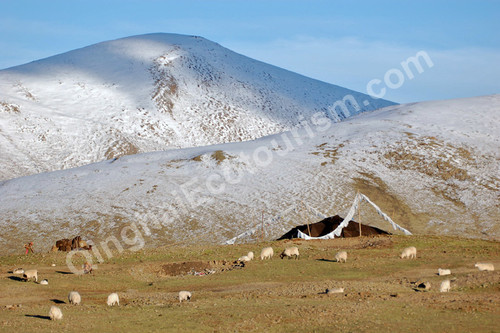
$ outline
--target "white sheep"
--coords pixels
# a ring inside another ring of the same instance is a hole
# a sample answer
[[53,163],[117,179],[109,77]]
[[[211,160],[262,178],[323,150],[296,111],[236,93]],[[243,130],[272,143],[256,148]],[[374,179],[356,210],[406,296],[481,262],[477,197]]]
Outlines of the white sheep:
[[48,285],[48,281],[49,280],[45,279],[41,281],[40,284],[43,285]]
[[440,286],[440,292],[449,292],[451,286],[450,285],[451,283],[449,279],[442,281],[441,285]]
[[187,291],[180,291],[178,297],[180,302],[185,301],[190,301],[190,300],[192,296],[191,292]]
[[68,295],[68,299],[69,303],[75,305],[79,305],[81,302],[81,298],[80,294],[76,291],[70,291],[70,293]]
[[494,265],[491,263],[476,263],[475,266],[476,267],[480,270],[478,271],[494,271]]
[[17,274],[21,275],[19,274],[24,274],[25,270],[24,272],[24,269],[20,268],[15,269],[13,270],[13,274]]
[[292,256],[293,257],[296,259],[300,258],[299,257],[299,251],[297,247],[290,247],[288,248],[287,248],[281,253],[280,258],[282,259],[286,256],[289,260]]
[[403,249],[402,253],[400,256],[401,259],[410,258],[416,258],[417,252],[416,248],[412,246],[410,247],[406,247],[408,248]]
[[34,278],[36,282],[38,282],[37,271],[38,270],[35,269],[31,270],[26,270],[23,275],[23,278],[27,281],[28,281],[33,278]]
[[61,320],[63,317],[62,311],[58,307],[54,306],[51,306],[49,313],[49,316],[51,320]]
[[119,307],[119,297],[117,293],[112,293],[108,296],[107,301],[107,305],[110,306],[118,305]]
[[343,262],[345,263],[347,259],[347,252],[345,251],[342,251],[338,252],[335,256],[336,261],[339,262]]
[[247,262],[251,260],[248,256],[243,256],[239,258],[238,261],[240,261]]
[[326,294],[338,293],[342,293],[344,292],[344,288],[340,288],[336,287],[338,288],[326,289]]
[[449,275],[451,274],[451,270],[449,269],[444,269],[438,268],[438,275],[440,276]]
[[254,252],[250,251],[249,253],[248,251],[247,257],[251,260],[255,259],[254,258]]
[[271,259],[274,254],[272,247],[267,247],[263,249],[262,250],[260,256],[261,260],[267,259]]

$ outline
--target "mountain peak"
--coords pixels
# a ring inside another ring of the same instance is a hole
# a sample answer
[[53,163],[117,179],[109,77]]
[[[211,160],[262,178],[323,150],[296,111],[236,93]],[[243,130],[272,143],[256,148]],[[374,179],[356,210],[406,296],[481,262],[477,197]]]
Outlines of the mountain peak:
[[77,166],[134,153],[250,140],[292,129],[305,121],[310,121],[318,112],[335,121],[363,112],[395,104],[344,88],[316,80],[240,55],[202,37],[161,33],[155,33],[123,38],[96,44],[30,63],[0,71],[0,125],[5,138],[0,143],[0,148],[6,151],[8,158],[0,162],[3,179]]

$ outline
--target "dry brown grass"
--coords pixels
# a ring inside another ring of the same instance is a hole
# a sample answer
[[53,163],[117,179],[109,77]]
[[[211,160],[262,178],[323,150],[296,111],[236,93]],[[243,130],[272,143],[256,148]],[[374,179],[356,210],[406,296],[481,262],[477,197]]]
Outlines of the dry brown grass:
[[466,170],[455,161],[458,159],[473,166],[474,162],[474,156],[470,151],[463,147],[455,147],[450,144],[446,144],[434,137],[425,137],[417,138],[410,136],[406,141],[397,143],[393,150],[387,152],[382,156],[390,162],[389,168],[403,170],[415,170],[428,176],[438,178],[445,181],[455,179],[460,181],[473,180]]
[[454,186],[450,184],[451,185],[447,186],[446,191],[436,186],[432,187],[431,189],[434,194],[439,197],[441,197],[450,202],[454,204],[456,207],[461,209],[465,211],[467,208],[465,204],[457,198],[459,197],[459,193],[457,193],[458,189]]
[[[500,272],[480,272],[472,266],[478,261],[489,261],[499,265],[500,243],[447,237],[394,237],[361,238],[314,241],[283,241],[224,246],[177,246],[118,253],[98,266],[93,275],[78,276],[67,273],[64,253],[0,256],[0,330],[8,332],[16,330],[44,332],[92,330],[102,332],[165,331],[270,332],[417,332],[441,332],[452,328],[453,332],[494,332],[500,324]],[[302,257],[298,260],[255,260],[240,268],[232,267],[231,261],[251,250],[256,253],[265,246],[272,246],[277,252],[292,244],[299,247]],[[16,267],[32,268],[35,261],[40,277],[49,279],[49,286],[17,281],[9,271]],[[440,294],[436,289],[443,277],[436,276],[437,267],[452,269],[452,291]],[[58,301],[64,315],[63,321],[52,322],[46,319],[49,307]],[[401,260],[398,256],[402,248],[410,245],[417,246],[418,254],[416,260]],[[76,307],[65,303],[68,290],[77,290],[82,296],[82,304]],[[109,292],[119,292],[120,307],[106,307],[105,301]],[[348,263],[340,264],[333,261],[334,255],[340,248],[348,251]],[[191,302],[180,303],[176,298],[179,290],[191,290],[193,297]],[[416,292],[413,288],[418,280],[430,281],[432,288],[427,292]],[[333,295],[324,294],[325,288],[344,286],[345,293]],[[215,273],[202,276],[192,274],[199,271]]]
[[[405,201],[389,191],[387,184],[374,174],[366,173],[360,173],[364,177],[353,178],[354,184],[354,188],[358,191],[366,195],[374,202],[395,221],[402,226],[410,230],[424,230],[427,225],[430,218],[427,214],[418,213],[414,213]],[[369,214],[367,219],[372,220],[377,220],[376,212],[364,209],[365,214]],[[361,223],[365,223],[369,221],[364,221]]]
[[[326,144],[328,143],[325,143],[321,144],[315,147],[319,149],[319,151],[310,153],[317,156],[321,154],[323,155],[323,157],[329,160],[329,163],[334,164],[338,160],[339,150],[345,146],[344,144],[340,144],[336,146],[330,147]],[[322,167],[328,164],[326,161],[321,163]]]
[[34,101],[36,100],[35,96],[24,86],[20,83],[19,82],[16,86],[23,94],[26,98]]
[[124,139],[120,140],[118,140],[114,142],[111,146],[109,146],[105,153],[105,158],[109,160],[112,159],[122,157],[120,156],[132,155],[136,154],[140,152],[138,147]]
[[[224,151],[220,150],[216,150],[210,154],[210,158],[216,161],[217,164],[219,164],[223,162],[224,160],[234,158],[231,156],[226,154]],[[203,157],[206,154],[201,154],[192,158],[192,160],[197,162],[201,162]]]
[[2,101],[0,101],[0,110],[9,113],[20,113],[20,109],[18,105],[4,102]]
[[227,157],[225,153],[221,150],[216,150],[218,151],[213,152],[211,156],[212,158],[213,159],[217,161],[217,164],[219,164],[225,160],[227,159]]
[[198,155],[192,158],[193,161],[200,162],[202,161],[202,158],[203,154],[199,155]]
[[157,106],[158,110],[172,114],[173,108],[175,104],[174,101],[178,94],[178,85],[177,81],[174,76],[170,74],[168,68],[170,67],[164,65],[165,57],[160,57],[155,60],[155,64],[153,66],[150,70],[150,72],[153,77],[155,90],[153,91],[152,98],[155,102]]
[[179,168],[181,167],[181,163],[185,162],[187,160],[181,159],[173,159],[164,164],[162,164],[163,167],[170,168],[172,167]]

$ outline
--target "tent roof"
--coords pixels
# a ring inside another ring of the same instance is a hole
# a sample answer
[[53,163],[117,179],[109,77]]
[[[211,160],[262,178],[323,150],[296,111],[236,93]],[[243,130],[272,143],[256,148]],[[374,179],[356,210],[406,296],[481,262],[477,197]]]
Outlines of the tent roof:
[[[342,217],[335,215],[335,216],[326,218],[323,220],[309,225],[310,235],[308,229],[307,224],[294,227],[289,231],[277,239],[279,240],[297,238],[297,230],[298,230],[312,237],[320,237],[331,233],[343,221]],[[342,233],[340,237],[359,237],[359,223],[351,220],[347,226],[342,229]],[[390,233],[381,229],[362,224],[361,225],[361,231],[363,236],[382,235],[389,235]]]

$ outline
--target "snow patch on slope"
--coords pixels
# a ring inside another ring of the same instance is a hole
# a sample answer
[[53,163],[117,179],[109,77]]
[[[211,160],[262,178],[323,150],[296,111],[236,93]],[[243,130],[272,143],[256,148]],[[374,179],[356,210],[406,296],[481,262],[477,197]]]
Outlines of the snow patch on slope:
[[[261,223],[261,213],[265,212],[267,238],[275,238],[292,226],[303,223],[306,215],[312,223],[315,217],[296,209],[289,215],[283,214],[303,203],[325,215],[346,214],[357,190],[367,195],[399,224],[414,233],[462,235],[500,239],[498,196],[500,192],[498,173],[500,166],[500,95],[494,95],[467,99],[418,103],[391,107],[359,115],[340,123],[323,123],[319,126],[310,123],[306,127],[249,141],[134,155],[72,169],[13,179],[0,183],[0,225],[5,232],[0,237],[2,249],[14,245],[9,235],[33,240],[47,248],[52,240],[78,234],[98,242],[112,235],[119,236],[123,227],[135,222],[148,246],[172,241],[223,242]],[[368,209],[362,209],[361,222],[386,229],[387,225]]]

